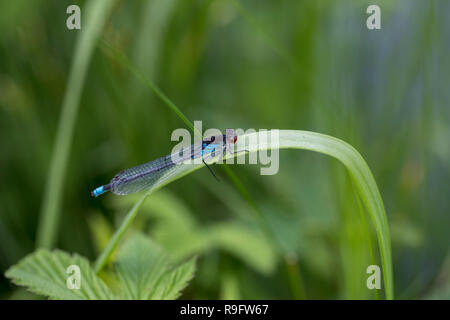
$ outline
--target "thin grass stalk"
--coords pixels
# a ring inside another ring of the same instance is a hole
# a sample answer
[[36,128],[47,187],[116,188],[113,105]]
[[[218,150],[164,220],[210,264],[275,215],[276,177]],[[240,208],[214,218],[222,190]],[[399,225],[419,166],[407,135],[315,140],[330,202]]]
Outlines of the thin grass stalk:
[[82,28],[76,42],[75,52],[63,101],[62,108],[57,131],[55,144],[53,150],[42,203],[38,225],[36,245],[39,247],[49,248],[54,246],[57,236],[57,231],[59,223],[61,210],[61,200],[64,188],[64,183],[66,172],[67,164],[72,143],[73,133],[77,117],[81,95],[88,68],[96,42],[100,35],[107,18],[113,7],[115,0],[106,0],[100,1],[94,0],[90,0],[83,9],[86,14],[86,19],[82,21]]

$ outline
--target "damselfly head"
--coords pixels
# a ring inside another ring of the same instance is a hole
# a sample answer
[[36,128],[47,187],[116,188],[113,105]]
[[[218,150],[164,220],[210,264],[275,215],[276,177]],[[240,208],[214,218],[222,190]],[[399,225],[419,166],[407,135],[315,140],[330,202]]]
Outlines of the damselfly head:
[[236,143],[238,137],[236,131],[233,129],[226,129],[226,137],[228,142],[232,144]]

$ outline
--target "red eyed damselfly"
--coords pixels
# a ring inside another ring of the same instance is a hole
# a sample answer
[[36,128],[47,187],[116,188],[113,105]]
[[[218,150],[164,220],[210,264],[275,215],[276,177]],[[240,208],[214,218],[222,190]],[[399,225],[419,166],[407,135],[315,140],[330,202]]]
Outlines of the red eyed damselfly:
[[91,192],[92,196],[98,197],[104,193],[110,191],[115,194],[121,195],[125,195],[142,191],[148,189],[160,179],[168,175],[174,171],[175,166],[201,157],[202,161],[208,168],[215,178],[217,178],[212,170],[207,164],[205,160],[219,155],[221,159],[228,149],[232,153],[231,145],[236,143],[238,137],[234,129],[226,129],[226,134],[208,137],[203,139],[201,143],[194,144],[188,147],[176,152],[147,163],[121,171],[111,180],[109,184],[103,185]]

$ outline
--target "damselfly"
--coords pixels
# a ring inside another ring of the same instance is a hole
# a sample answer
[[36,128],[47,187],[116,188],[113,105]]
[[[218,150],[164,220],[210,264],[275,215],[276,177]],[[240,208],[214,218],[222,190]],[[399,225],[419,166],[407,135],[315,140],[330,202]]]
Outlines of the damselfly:
[[109,184],[103,185],[95,189],[91,194],[96,197],[108,191],[112,192],[119,195],[125,195],[141,191],[150,188],[157,181],[161,178],[170,174],[174,169],[176,165],[184,163],[189,160],[197,159],[201,157],[202,162],[206,165],[215,178],[217,178],[212,170],[205,161],[210,158],[218,156],[223,157],[227,150],[231,151],[231,144],[235,144],[237,140],[237,135],[234,129],[226,129],[226,134],[207,137],[201,143],[195,144],[176,152],[147,163],[121,171],[111,180]]

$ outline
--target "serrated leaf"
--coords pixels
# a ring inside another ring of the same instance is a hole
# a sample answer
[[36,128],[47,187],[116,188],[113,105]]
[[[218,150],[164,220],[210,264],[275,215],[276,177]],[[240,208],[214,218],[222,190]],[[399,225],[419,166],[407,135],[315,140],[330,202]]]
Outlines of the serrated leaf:
[[[110,290],[95,273],[86,259],[76,254],[72,255],[59,250],[50,251],[45,249],[41,249],[28,255],[17,264],[11,267],[6,273],[6,277],[11,279],[17,285],[24,286],[32,292],[54,299],[74,300],[83,299],[112,299],[113,295]],[[67,285],[67,280],[72,273],[67,273],[67,268],[72,265],[77,265],[80,269],[80,289],[69,289]]]
[[151,239],[140,233],[134,233],[126,242],[119,252],[117,260],[115,264],[115,270],[119,283],[119,293],[121,298],[128,299],[174,299],[179,295],[181,290],[186,286],[188,281],[192,278],[195,267],[195,262],[187,262],[174,269],[171,269],[170,259]]
[[168,268],[167,257],[157,245],[140,233],[133,235],[128,239],[120,250],[114,267],[120,284],[120,294],[123,299],[148,299],[152,290]]
[[191,258],[191,259],[175,268],[165,273],[160,284],[157,288],[156,292],[152,294],[151,299],[157,299],[168,300],[177,299],[180,295],[182,290],[187,286],[189,282],[193,277],[196,269],[195,264],[196,258]]

